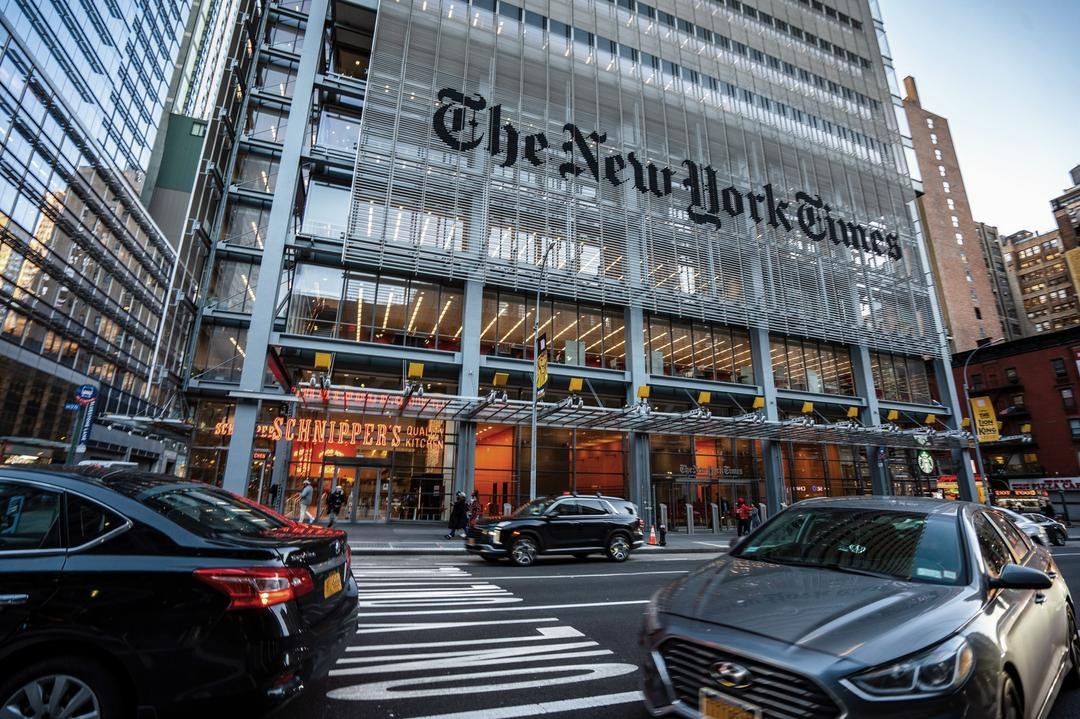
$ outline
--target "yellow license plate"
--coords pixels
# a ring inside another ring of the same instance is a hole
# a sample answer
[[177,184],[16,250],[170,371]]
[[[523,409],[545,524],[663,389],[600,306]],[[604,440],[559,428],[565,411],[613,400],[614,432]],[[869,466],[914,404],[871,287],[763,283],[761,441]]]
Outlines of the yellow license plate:
[[702,719],[761,719],[762,715],[759,708],[730,696],[724,695],[708,688],[702,688],[699,693],[699,706]]
[[336,572],[326,578],[324,582],[324,598],[328,598],[342,590],[342,582],[341,575]]

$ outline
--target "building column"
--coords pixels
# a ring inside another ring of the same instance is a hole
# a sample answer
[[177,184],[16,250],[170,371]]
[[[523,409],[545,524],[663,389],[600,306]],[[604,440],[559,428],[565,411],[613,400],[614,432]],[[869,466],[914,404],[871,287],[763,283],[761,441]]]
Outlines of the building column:
[[[480,281],[470,280],[465,283],[464,291],[462,339],[461,344],[461,363],[457,395],[468,397],[479,397],[480,347],[480,337],[482,330],[482,315],[483,285]],[[476,423],[471,421],[462,421],[457,423],[457,441],[455,451],[453,489],[471,494],[474,485],[476,442]]]
[[[763,411],[767,421],[779,421],[779,414],[776,391],[771,362],[771,353],[768,329],[750,328],[752,360],[756,384],[761,387],[765,402]],[[784,488],[784,477],[780,442],[762,439],[763,464],[765,472],[766,504],[770,516],[780,511],[787,498]]]
[[[879,407],[874,383],[869,351],[865,345],[859,345],[853,348],[851,359],[857,394],[865,400],[867,404],[862,420],[865,427],[877,427],[881,425]],[[882,447],[868,444],[865,448],[868,468],[870,472],[872,491],[874,495],[887,496],[891,494],[890,476],[885,463],[886,459],[882,457]]]
[[[277,184],[273,197],[245,348],[245,353],[239,388],[241,392],[262,393],[267,366],[267,353],[274,320],[287,240],[292,223],[293,206],[300,174],[300,160],[307,131],[315,76],[322,47],[322,38],[329,0],[312,0],[304,35],[304,43],[280,157]],[[227,456],[223,483],[225,489],[241,494],[245,493],[251,462],[255,427],[259,413],[259,401],[238,397],[233,423],[234,427]]]
[[[942,390],[944,403],[952,409],[952,415],[947,418],[946,425],[949,429],[958,430],[965,414],[970,414],[970,408],[962,408],[957,396],[951,364],[939,358],[934,358],[933,367],[938,388]],[[972,467],[974,458],[971,450],[966,447],[951,449],[951,458],[956,469],[959,496],[961,500],[979,502],[979,496]],[[990,489],[988,477],[983,478],[988,502]],[[975,435],[972,426],[973,441],[978,441]],[[987,471],[984,457],[984,472]]]
[[[648,433],[630,432],[628,438],[628,483],[629,499],[642,508],[645,520],[652,525],[656,523],[656,509],[652,506],[653,498],[651,483],[650,455],[651,445]],[[644,341],[644,312],[640,306],[631,304],[625,308],[624,316],[625,328],[627,366],[631,381],[627,387],[626,401],[629,406],[637,402],[637,388],[648,385],[649,375],[646,363],[646,353]]]

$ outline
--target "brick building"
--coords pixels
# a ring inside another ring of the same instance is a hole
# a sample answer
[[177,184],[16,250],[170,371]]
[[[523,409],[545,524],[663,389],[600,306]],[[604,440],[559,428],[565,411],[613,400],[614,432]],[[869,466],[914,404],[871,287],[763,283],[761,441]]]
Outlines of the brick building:
[[1016,339],[1033,333],[1033,329],[1022,309],[1019,287],[1016,275],[1010,272],[1005,263],[1003,247],[1004,239],[1000,234],[997,227],[981,222],[976,222],[977,233],[984,255],[985,265],[990,276],[995,302],[1001,322],[1001,336],[1008,340]]
[[951,337],[951,348],[954,352],[972,349],[978,341],[1001,335],[1001,324],[993,286],[966,193],[957,155],[947,119],[922,108],[913,77],[903,79],[906,95],[903,101],[924,190],[918,201],[945,324]]
[[[1050,497],[1059,513],[1067,500],[1069,517],[1080,518],[1080,406],[1077,399],[1080,394],[1080,326],[1059,331],[980,348],[967,368],[967,382],[971,398],[989,397],[999,424],[1000,440],[981,444],[984,465],[994,490],[1039,489],[1050,490]],[[969,352],[953,355],[955,383],[960,387],[964,385],[963,364]],[[970,408],[964,407],[965,415],[970,417]]]
[[1020,309],[1031,324],[1033,333],[1054,332],[1080,323],[1076,287],[1058,231],[1054,230],[1043,234],[1036,234],[1029,231],[1020,231],[1005,238],[1003,248],[1006,268],[1016,279],[1021,305]]

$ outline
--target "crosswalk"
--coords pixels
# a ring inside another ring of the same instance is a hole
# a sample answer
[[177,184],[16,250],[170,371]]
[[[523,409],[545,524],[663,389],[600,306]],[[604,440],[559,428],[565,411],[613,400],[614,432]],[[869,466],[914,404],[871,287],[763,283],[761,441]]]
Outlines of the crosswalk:
[[357,564],[352,568],[360,590],[356,640],[331,671],[327,696],[330,701],[353,703],[360,716],[423,719],[506,719],[627,705],[640,714],[640,693],[635,690],[637,665],[618,660],[612,651],[560,619],[554,611],[561,605],[529,606],[521,597],[495,583],[471,575],[464,567],[448,563],[431,565]]

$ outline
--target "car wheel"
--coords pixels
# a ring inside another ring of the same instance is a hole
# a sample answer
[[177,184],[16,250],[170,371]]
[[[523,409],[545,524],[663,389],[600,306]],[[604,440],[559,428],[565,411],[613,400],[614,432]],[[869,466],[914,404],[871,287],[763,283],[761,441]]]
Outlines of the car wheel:
[[609,540],[606,551],[606,555],[609,560],[616,562],[622,562],[629,558],[631,551],[631,546],[628,538],[623,533],[619,533],[612,536]]
[[1065,534],[1059,531],[1054,534],[1053,538],[1053,542],[1055,546],[1063,546],[1067,543],[1067,538]]
[[520,537],[513,543],[511,551],[511,557],[515,564],[519,566],[529,566],[534,563],[538,550],[536,543],[531,537]]
[[59,717],[78,717],[82,719],[116,719],[127,715],[114,679],[105,668],[87,660],[74,657],[61,657],[36,662],[13,674],[9,680],[0,683],[0,697],[4,715],[13,710],[12,715],[29,719],[55,719]]
[[589,553],[576,553],[572,555],[575,559],[580,560],[584,560],[588,558],[589,557]]
[[1078,633],[1074,610],[1071,604],[1067,604],[1067,620],[1069,651],[1069,657],[1071,666],[1066,679],[1067,683],[1073,686],[1080,686],[1080,636]]
[[1019,693],[1011,676],[1006,674],[1002,683],[999,701],[999,719],[1023,719],[1024,714],[1023,709],[1023,705]]

